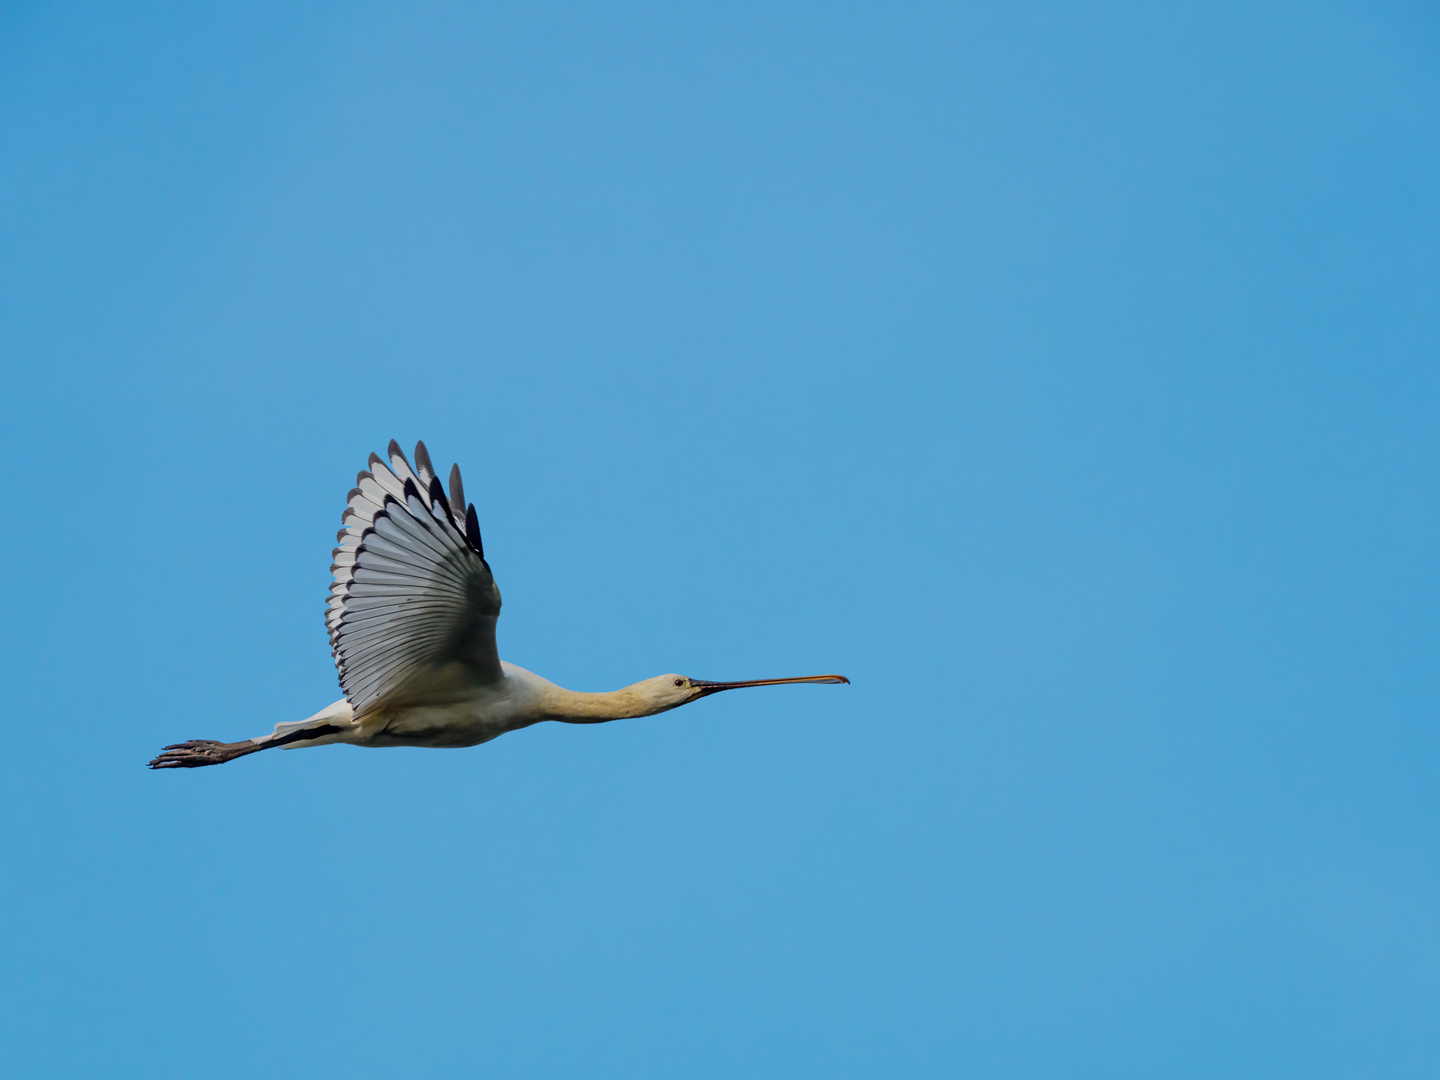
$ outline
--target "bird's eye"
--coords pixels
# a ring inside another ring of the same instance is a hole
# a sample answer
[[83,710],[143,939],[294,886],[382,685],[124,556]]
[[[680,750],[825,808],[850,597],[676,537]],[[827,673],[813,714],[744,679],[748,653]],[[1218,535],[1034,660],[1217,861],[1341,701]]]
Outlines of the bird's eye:
[[676,679],[674,685],[678,687],[685,685],[683,679]]

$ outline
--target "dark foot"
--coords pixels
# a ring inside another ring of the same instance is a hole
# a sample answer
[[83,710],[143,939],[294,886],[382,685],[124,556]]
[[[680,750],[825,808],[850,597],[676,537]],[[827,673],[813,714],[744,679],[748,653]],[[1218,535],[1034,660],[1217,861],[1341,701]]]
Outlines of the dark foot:
[[161,754],[147,764],[150,769],[190,768],[219,764],[261,749],[249,740],[227,744],[212,740],[191,740],[186,742],[164,747]]

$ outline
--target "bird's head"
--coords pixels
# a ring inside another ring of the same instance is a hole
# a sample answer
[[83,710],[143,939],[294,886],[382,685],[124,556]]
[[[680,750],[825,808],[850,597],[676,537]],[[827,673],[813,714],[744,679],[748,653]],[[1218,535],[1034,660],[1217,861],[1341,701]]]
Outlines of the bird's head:
[[849,684],[849,679],[841,675],[823,675],[725,682],[709,681],[690,678],[679,674],[672,673],[652,678],[636,685],[644,694],[665,709],[673,708],[721,691],[740,688],[801,683],[832,684]]

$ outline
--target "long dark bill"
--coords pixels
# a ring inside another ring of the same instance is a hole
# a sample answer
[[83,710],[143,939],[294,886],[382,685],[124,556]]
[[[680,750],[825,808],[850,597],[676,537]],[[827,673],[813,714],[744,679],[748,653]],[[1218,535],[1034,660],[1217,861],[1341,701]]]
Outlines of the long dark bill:
[[850,684],[847,677],[832,674],[811,676],[728,682],[716,682],[694,679],[690,680],[691,684],[702,689],[702,696],[725,690],[739,688],[799,683],[834,684]]

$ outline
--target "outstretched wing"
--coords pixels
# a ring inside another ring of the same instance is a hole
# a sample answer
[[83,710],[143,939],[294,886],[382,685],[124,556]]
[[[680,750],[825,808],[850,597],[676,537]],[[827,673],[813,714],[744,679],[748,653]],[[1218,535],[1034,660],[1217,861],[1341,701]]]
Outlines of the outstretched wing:
[[465,504],[458,466],[450,472],[451,499],[446,498],[423,443],[416,445],[414,470],[392,439],[387,463],[373,453],[350,494],[332,565],[334,577],[327,613],[327,625],[342,688],[357,717],[380,707],[440,704],[459,700],[479,686],[503,679],[494,636],[502,601],[484,554],[475,509]]

